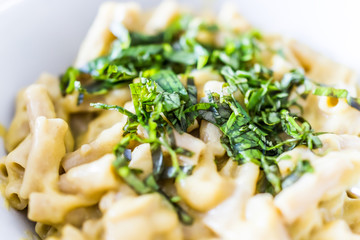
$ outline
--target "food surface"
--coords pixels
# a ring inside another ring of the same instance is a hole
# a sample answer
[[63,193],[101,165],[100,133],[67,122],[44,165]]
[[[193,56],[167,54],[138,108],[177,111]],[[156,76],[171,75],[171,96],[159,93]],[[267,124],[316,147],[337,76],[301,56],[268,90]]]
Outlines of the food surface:
[[264,35],[255,29],[229,5],[224,5],[217,16],[197,15],[182,9],[175,1],[165,1],[152,11],[145,11],[136,3],[107,2],[102,5],[80,49],[74,64],[58,77],[44,72],[36,82],[18,92],[14,119],[5,134],[5,147],[8,155],[0,159],[0,179],[4,186],[4,196],[13,208],[27,211],[27,218],[36,223],[35,230],[41,239],[56,240],[111,240],[166,239],[285,240],[360,239],[360,200],[357,194],[360,177],[360,102],[356,73],[330,60],[295,41],[276,35]]

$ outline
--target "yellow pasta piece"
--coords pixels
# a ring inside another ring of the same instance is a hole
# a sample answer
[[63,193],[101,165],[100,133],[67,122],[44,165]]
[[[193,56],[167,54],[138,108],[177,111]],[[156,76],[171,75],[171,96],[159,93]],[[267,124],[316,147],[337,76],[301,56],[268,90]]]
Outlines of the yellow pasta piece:
[[345,222],[345,221],[341,220],[337,220],[327,224],[321,229],[314,233],[309,239],[312,240],[336,240],[341,239],[354,240],[358,240],[360,239],[360,235],[359,235],[352,233],[350,229]]
[[215,156],[222,156],[224,155],[226,151],[222,145],[220,141],[220,139],[223,135],[219,128],[217,127],[213,124],[204,120],[202,120],[200,128],[200,139],[206,143],[209,148],[211,148]]
[[200,215],[199,217],[193,214],[192,216],[195,218],[193,223],[191,225],[187,226],[183,226],[184,239],[191,240],[220,240],[220,238],[208,227],[204,224]]
[[[285,225],[273,202],[273,198],[267,194],[261,194],[251,197],[253,190],[250,189],[243,183],[249,180],[244,177],[248,177],[251,173],[257,175],[257,171],[256,166],[252,165],[243,166],[239,172],[238,171],[239,176],[236,180],[240,185],[241,179],[245,189],[236,189],[233,195],[227,200],[206,214],[204,222],[218,234],[223,239],[229,239],[234,240],[241,236],[241,239],[258,240],[267,239],[276,240],[281,239],[286,240],[290,238]],[[244,172],[250,170],[250,173]],[[254,184],[252,187],[255,188]]]
[[190,157],[179,155],[178,158],[182,163],[190,165],[196,165],[198,162],[201,155],[205,149],[206,145],[205,146],[204,142],[193,136],[187,133],[184,133],[180,134],[176,131],[174,131],[175,140],[177,145],[178,146],[188,150],[192,152],[194,154]]
[[81,146],[85,144],[89,143],[95,140],[99,135],[102,131],[113,126],[114,125],[118,122],[121,121],[124,116],[120,113],[115,111],[106,111],[102,113],[99,116],[89,123],[87,131],[78,137],[77,142],[77,146]]
[[[356,150],[344,150],[341,152],[331,152],[325,156],[314,161],[312,161],[315,172],[314,174],[306,174],[291,186],[286,188],[275,197],[275,203],[282,213],[287,223],[292,223],[307,209],[316,206],[322,198],[334,196],[348,187],[354,185],[359,179],[357,172],[360,171],[360,159],[358,159],[360,152]],[[302,198],[298,196],[305,196]]]
[[110,190],[115,190],[118,186],[120,182],[113,169],[112,164],[116,157],[112,154],[108,154],[99,159],[92,162],[80,165],[70,169],[68,172],[60,176],[59,185],[60,190],[67,193],[78,194],[82,194],[90,198],[99,200],[103,193]]
[[360,207],[360,199],[356,199],[346,198],[343,207],[343,218],[350,227],[351,227],[352,231],[358,234],[360,234],[360,222],[359,218],[358,211]]
[[110,30],[111,24],[118,22],[124,24],[125,27],[131,30],[139,29],[140,7],[135,3],[124,3],[108,2],[103,4],[102,4],[94,21],[84,41],[81,46],[76,60],[74,65],[77,67],[81,67],[89,61],[94,59],[105,54],[109,49],[110,44],[115,38]]
[[23,184],[20,192],[20,196],[27,199],[32,192],[40,192],[49,189],[56,189],[59,173],[59,169],[61,160],[65,154],[65,147],[64,140],[66,132],[68,128],[67,123],[60,119],[47,119],[44,117],[38,117],[34,123],[33,136],[33,142],[26,165]]
[[[199,101],[202,97],[206,96],[206,94],[204,90],[204,85],[208,83],[210,81],[215,81],[223,83],[224,81],[220,74],[213,72],[207,69],[203,69],[199,70],[196,70],[191,73],[191,77],[192,75],[194,78],[194,83],[197,89],[198,93],[198,99]],[[218,90],[218,86],[216,86],[217,88]]]
[[28,218],[33,221],[40,222],[44,224],[51,225],[60,224],[64,222],[68,213],[73,210],[77,208],[86,206],[90,206],[96,203],[96,201],[73,195],[67,195],[59,193],[53,191],[44,193],[35,192],[30,195],[28,213]]
[[102,219],[98,219],[94,220],[95,219],[91,219],[86,221],[83,223],[82,230],[85,237],[86,235],[86,239],[91,240],[96,240],[101,239],[103,230],[103,223]]
[[203,219],[204,223],[216,233],[223,238],[233,234],[238,225],[245,217],[245,207],[247,202],[255,192],[256,182],[259,172],[259,167],[252,163],[248,163],[238,167],[237,163],[230,160],[222,171],[223,175],[229,178],[235,178],[234,181],[235,188],[232,194],[220,204],[206,213],[205,217]]
[[148,20],[145,26],[144,27],[144,31],[149,34],[154,34],[160,31],[165,29],[179,14],[180,13],[178,4],[173,0],[166,0],[168,1],[163,1],[154,11]]
[[142,170],[142,173],[138,176],[142,179],[146,178],[150,173],[152,173],[153,168],[152,157],[151,153],[150,144],[142,144],[138,146],[132,151],[131,160],[128,166],[131,168],[138,169]]
[[15,208],[20,210],[24,209],[27,205],[27,198],[20,197],[20,190],[23,182],[23,178],[28,156],[30,152],[32,143],[32,137],[29,135],[26,139],[6,157],[5,162],[6,169],[8,177],[8,182],[5,189],[5,195],[9,202],[11,206]]
[[203,153],[198,164],[193,171],[192,175],[180,180],[175,183],[179,196],[191,207],[196,210],[204,212],[209,210],[217,205],[227,198],[231,193],[233,189],[233,184],[221,176],[217,171],[216,166],[214,160],[214,156],[211,149],[207,148]]
[[56,113],[56,117],[61,118],[67,122],[69,121],[69,116],[67,112],[65,110],[62,104],[62,95],[59,86],[59,78],[51,74],[45,72],[40,75],[36,82],[37,85],[40,85],[45,87],[49,96],[51,100],[54,105],[54,108]]
[[285,240],[291,240],[283,220],[280,214],[277,210],[274,204],[272,196],[268,194],[257,194],[248,201],[246,208],[246,221],[253,225],[253,230],[249,232],[247,238],[246,237],[243,239],[249,239],[256,240],[254,239],[262,240],[260,239]]
[[224,4],[220,10],[219,14],[218,19],[219,24],[226,28],[230,28],[232,31],[239,32],[244,32],[251,29],[251,25],[240,15],[236,9],[236,8],[232,3],[228,2],[228,3]]
[[26,106],[25,91],[26,90],[20,90],[18,94],[17,95],[16,102],[15,115],[7,132],[5,136],[5,147],[7,152],[10,152],[16,148],[26,137],[29,133],[30,132],[29,123]]
[[301,216],[288,226],[288,231],[291,237],[291,239],[298,240],[304,240],[309,239],[312,232],[323,227],[323,221],[321,213],[317,206],[314,206],[301,213]]
[[30,129],[34,129],[35,122],[38,117],[43,116],[47,118],[54,118],[56,117],[55,110],[47,91],[46,88],[40,85],[32,85],[27,88],[25,92],[25,96],[27,103],[27,111],[29,119]]
[[102,215],[97,205],[92,205],[94,206],[83,206],[70,211],[66,215],[64,222],[73,226],[77,228],[81,229],[83,224],[87,221],[94,220],[94,221],[98,221]]
[[[288,70],[296,69],[302,67],[299,61],[290,47],[294,40],[287,38],[277,34],[264,34],[263,37],[264,45],[260,43],[261,45],[261,56],[264,62],[264,65],[272,69],[274,73],[274,77],[276,80],[280,80],[287,69]],[[274,53],[275,50],[278,53]]]
[[104,236],[104,240],[116,240],[120,234],[123,239],[131,240],[144,239],[157,239],[157,238],[173,240],[182,239],[182,234],[180,225],[175,212],[167,205],[159,194],[155,193],[136,197],[126,197],[117,201],[106,213],[104,219],[104,225],[105,229]]
[[357,84],[356,75],[353,71],[346,67],[331,60],[316,52],[312,50],[308,47],[300,43],[293,40],[288,43],[291,50],[302,66],[306,70],[307,76],[317,82],[332,85],[342,83],[356,87]]
[[88,144],[85,144],[75,151],[69,154],[63,159],[62,164],[63,168],[67,171],[71,168],[78,166],[85,163],[91,162],[103,156],[108,153],[111,153],[116,144],[122,139],[123,130],[126,120],[124,117],[123,121],[119,122],[110,128],[103,131],[95,140]]
[[40,223],[36,223],[35,226],[35,231],[40,237],[42,239],[58,240],[58,237],[56,237],[53,235],[57,235],[58,231],[54,226],[52,226]]
[[61,234],[60,240],[84,240],[86,239],[84,235],[83,235],[81,231],[80,231],[76,228],[70,225],[67,225],[62,229]]
[[119,199],[127,197],[135,197],[138,195],[134,192],[135,191],[128,186],[129,185],[123,184],[122,184],[117,191],[110,191],[104,194],[99,202],[99,209],[100,209],[102,213],[106,213],[111,207],[112,205],[116,203]]

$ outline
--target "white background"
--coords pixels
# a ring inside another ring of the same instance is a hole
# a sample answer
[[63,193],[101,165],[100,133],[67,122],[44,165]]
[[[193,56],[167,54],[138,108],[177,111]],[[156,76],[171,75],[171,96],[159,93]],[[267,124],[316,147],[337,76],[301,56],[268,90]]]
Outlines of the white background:
[[[19,88],[27,85],[35,81],[40,72],[45,70],[51,73],[60,74],[72,63],[80,43],[92,21],[101,0],[0,0],[0,122],[8,126],[12,115],[15,95]],[[266,32],[282,33],[287,36],[295,38],[337,61],[352,67],[360,73],[360,0],[238,0],[233,2],[238,9],[254,26]],[[28,223],[18,213],[6,211],[0,198],[0,239],[12,240],[25,236],[24,232]],[[189,3],[197,9],[212,9],[216,11],[221,1],[205,1],[187,0],[180,3]],[[141,1],[145,7],[155,7],[160,1],[156,0],[151,1]]]

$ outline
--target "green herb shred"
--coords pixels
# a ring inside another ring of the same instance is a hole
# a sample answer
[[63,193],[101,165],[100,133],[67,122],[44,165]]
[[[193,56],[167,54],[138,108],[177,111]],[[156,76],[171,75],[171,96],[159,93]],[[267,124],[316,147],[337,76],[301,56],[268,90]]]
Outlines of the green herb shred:
[[[260,49],[261,34],[255,30],[242,34],[233,34],[224,46],[219,46],[204,44],[197,40],[198,31],[206,31],[215,35],[221,28],[214,24],[208,24],[184,14],[176,20],[165,30],[155,35],[147,35],[135,32],[130,32],[120,24],[111,26],[111,30],[116,38],[109,53],[90,62],[78,70],[70,66],[61,79],[60,87],[63,95],[79,92],[78,104],[82,103],[85,98],[92,95],[104,95],[113,89],[125,86],[130,87],[135,114],[120,106],[95,103],[90,105],[96,108],[118,111],[128,117],[122,140],[114,150],[116,160],[113,165],[118,175],[138,194],[158,192],[170,203],[184,224],[191,224],[194,219],[179,205],[180,197],[168,195],[161,187],[161,182],[183,178],[190,174],[194,166],[181,166],[178,161],[178,155],[192,156],[192,152],[177,146],[173,132],[185,133],[195,120],[206,120],[217,126],[223,134],[221,142],[230,158],[240,164],[252,162],[260,166],[260,175],[256,191],[276,194],[299,179],[302,174],[314,171],[308,160],[300,160],[295,169],[286,177],[281,176],[277,162],[280,155],[300,145],[313,149],[321,147],[322,143],[308,122],[298,114],[291,111],[294,107],[302,110],[297,100],[311,94],[346,99],[351,106],[360,110],[360,101],[350,96],[346,90],[332,88],[328,86],[321,86],[309,80],[301,69],[295,69],[285,74],[280,81],[274,80],[272,71],[261,64]],[[207,68],[220,74],[225,80],[222,94],[207,92],[205,97],[198,103],[197,90],[190,74],[194,69]],[[139,170],[128,167],[131,156],[129,146],[132,141],[139,143],[149,143],[152,153],[153,171],[144,181],[138,177]],[[164,148],[170,154],[171,166],[165,165],[163,153]],[[147,134],[147,138],[141,138],[137,133],[138,126],[144,128]],[[186,88],[180,80],[179,75],[187,81]]]

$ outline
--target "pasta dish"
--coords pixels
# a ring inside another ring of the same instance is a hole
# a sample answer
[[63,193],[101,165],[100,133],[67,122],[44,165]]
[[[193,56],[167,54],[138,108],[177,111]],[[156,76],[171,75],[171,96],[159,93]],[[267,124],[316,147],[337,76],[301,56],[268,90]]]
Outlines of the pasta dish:
[[4,196],[12,207],[18,210],[26,210],[28,219],[36,223],[35,230],[40,239],[55,240],[175,240],[179,239],[208,240],[222,239],[229,240],[303,240],[360,239],[360,168],[360,129],[357,123],[360,119],[360,100],[356,74],[351,70],[326,58],[294,40],[277,35],[263,34],[255,29],[229,5],[224,5],[217,16],[201,15],[196,16],[180,8],[174,1],[165,1],[152,11],[144,12],[138,4],[109,2],[102,4],[73,64],[59,77],[44,72],[35,83],[19,91],[16,102],[14,118],[4,137],[7,156],[0,158],[0,178],[4,186]]

